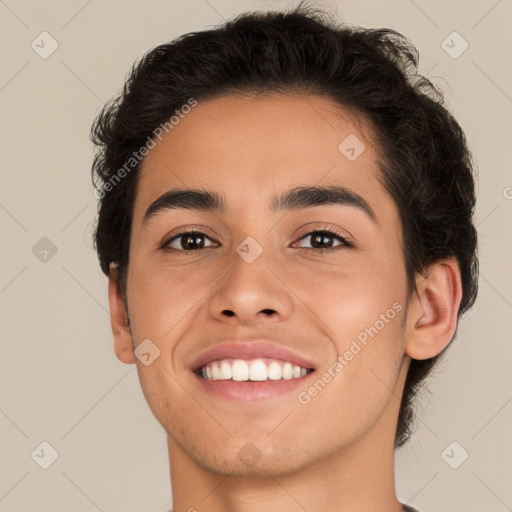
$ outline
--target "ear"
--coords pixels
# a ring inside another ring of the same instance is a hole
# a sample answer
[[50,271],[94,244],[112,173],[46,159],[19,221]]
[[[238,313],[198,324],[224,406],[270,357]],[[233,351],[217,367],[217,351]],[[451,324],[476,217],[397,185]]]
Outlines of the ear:
[[434,264],[430,267],[427,277],[420,280],[417,284],[417,293],[413,292],[410,302],[407,318],[405,352],[410,358],[421,360],[431,358],[442,352],[453,338],[457,327],[458,311],[462,295],[462,289],[459,265],[455,257],[451,257]]
[[129,325],[127,312],[121,294],[119,286],[119,272],[115,263],[111,263],[110,268],[108,289],[111,321],[111,325],[114,341],[114,348],[116,355],[121,362],[128,364],[135,364],[135,359],[132,343],[131,329]]

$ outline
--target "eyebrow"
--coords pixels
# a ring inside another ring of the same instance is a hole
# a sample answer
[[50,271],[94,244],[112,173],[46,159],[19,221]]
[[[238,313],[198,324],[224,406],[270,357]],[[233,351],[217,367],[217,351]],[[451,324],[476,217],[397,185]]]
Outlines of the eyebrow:
[[[273,197],[270,203],[270,211],[275,212],[282,210],[296,210],[325,205],[339,205],[355,207],[364,212],[374,223],[379,224],[375,213],[366,200],[354,192],[344,187],[338,186],[305,186],[294,188],[286,191],[277,196]],[[152,203],[146,210],[143,221],[146,222],[151,218],[168,210],[177,209],[185,209],[226,213],[227,209],[224,198],[214,191],[195,189],[172,189],[163,194]]]

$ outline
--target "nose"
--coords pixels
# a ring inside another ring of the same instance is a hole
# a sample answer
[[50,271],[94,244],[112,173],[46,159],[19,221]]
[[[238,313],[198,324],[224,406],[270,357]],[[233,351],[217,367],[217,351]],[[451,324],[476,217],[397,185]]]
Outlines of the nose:
[[225,277],[220,280],[210,296],[209,308],[211,317],[219,321],[242,325],[253,325],[260,322],[279,322],[289,318],[293,308],[293,294],[286,283],[286,277],[282,268],[271,260],[270,256],[265,251],[254,261],[250,264],[236,253],[229,263],[230,268]]

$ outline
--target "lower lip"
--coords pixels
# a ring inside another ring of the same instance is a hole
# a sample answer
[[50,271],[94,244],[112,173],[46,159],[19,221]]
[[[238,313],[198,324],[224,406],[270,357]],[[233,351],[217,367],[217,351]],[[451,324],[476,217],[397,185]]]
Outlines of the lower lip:
[[302,377],[290,379],[271,380],[261,381],[242,381],[205,379],[192,372],[193,376],[198,379],[206,391],[230,400],[246,402],[269,399],[289,393],[304,385],[306,379],[311,376],[314,372],[310,372]]

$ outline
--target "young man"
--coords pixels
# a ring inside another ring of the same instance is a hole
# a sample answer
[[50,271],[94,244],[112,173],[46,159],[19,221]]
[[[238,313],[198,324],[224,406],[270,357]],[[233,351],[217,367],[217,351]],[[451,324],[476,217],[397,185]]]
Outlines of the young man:
[[417,55],[413,46],[395,31],[340,27],[324,14],[302,5],[289,13],[246,14],[215,30],[193,33],[151,50],[134,68],[120,97],[107,104],[93,127],[93,140],[99,147],[93,168],[100,208],[95,241],[102,269],[109,278],[109,293],[115,353],[122,362],[137,365],[142,389],[153,413],[167,433],[174,511],[242,512],[273,511],[372,512],[414,510],[397,499],[394,481],[394,450],[410,436],[413,393],[454,337],[459,316],[471,307],[476,297],[476,231],[472,221],[475,198],[471,159],[463,133],[428,80],[415,75]]

